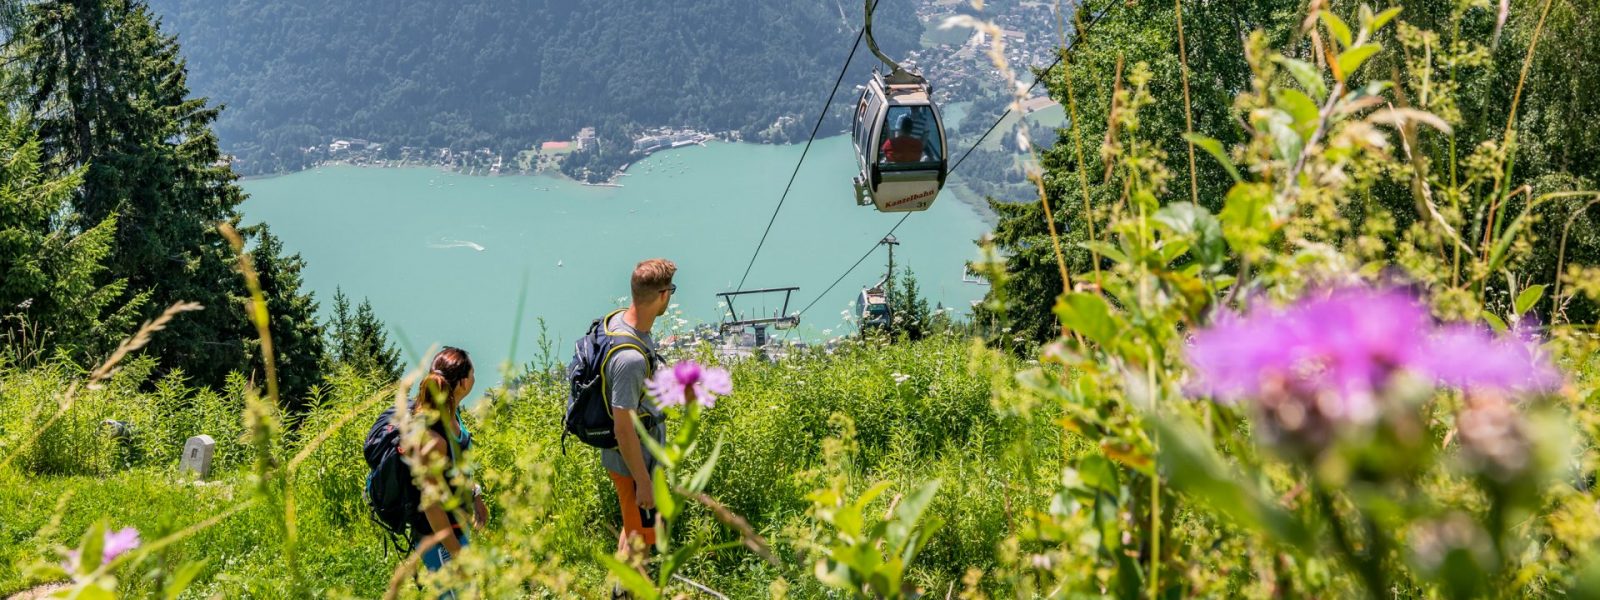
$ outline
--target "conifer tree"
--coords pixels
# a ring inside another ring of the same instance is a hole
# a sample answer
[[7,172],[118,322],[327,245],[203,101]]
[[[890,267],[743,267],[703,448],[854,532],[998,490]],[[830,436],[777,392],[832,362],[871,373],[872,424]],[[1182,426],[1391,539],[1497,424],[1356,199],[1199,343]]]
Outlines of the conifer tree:
[[[219,222],[237,223],[244,196],[211,128],[219,110],[202,98],[191,98],[186,81],[186,67],[175,38],[163,32],[145,4],[138,0],[43,0],[26,5],[17,34],[6,47],[24,73],[20,93],[35,116],[43,147],[54,166],[62,170],[83,169],[82,184],[72,193],[72,207],[85,222],[96,223],[116,214],[118,226],[110,244],[109,269],[99,277],[101,284],[124,279],[130,293],[149,293],[146,313],[180,300],[198,301],[210,310],[174,322],[171,333],[156,338],[148,351],[158,356],[164,369],[180,368],[203,384],[221,384],[228,373],[245,369],[252,360],[254,332],[238,308],[244,291],[231,248],[216,230]],[[292,309],[311,302],[300,297],[297,284],[272,287],[268,306]],[[264,248],[281,249],[281,245],[261,243],[255,261],[267,264],[281,257],[264,255]],[[279,341],[280,350],[294,345]],[[291,368],[284,375],[301,376]]]
[[[326,360],[323,338],[316,317],[317,304],[312,293],[302,290],[304,261],[298,254],[286,254],[279,240],[265,224],[253,231],[258,241],[257,246],[250,252],[263,293],[268,299],[269,329],[272,340],[281,395],[285,405],[291,409],[305,407],[310,389],[320,381],[322,366]],[[251,370],[261,375],[264,368],[259,350],[259,342],[251,340]]]
[[124,291],[125,283],[119,279],[103,285],[95,282],[103,274],[116,226],[116,217],[108,217],[84,230],[71,220],[67,208],[68,196],[82,183],[82,168],[59,176],[49,175],[41,163],[42,148],[23,116],[0,112],[0,348],[16,359],[43,359],[57,354],[83,361],[106,351],[119,332],[130,324],[141,297],[113,311]]
[[388,381],[397,380],[403,372],[399,350],[390,342],[383,322],[377,317],[369,299],[364,299],[352,313],[348,297],[337,288],[333,301],[333,314],[325,327],[327,334],[328,357],[334,363],[346,365],[362,373]]

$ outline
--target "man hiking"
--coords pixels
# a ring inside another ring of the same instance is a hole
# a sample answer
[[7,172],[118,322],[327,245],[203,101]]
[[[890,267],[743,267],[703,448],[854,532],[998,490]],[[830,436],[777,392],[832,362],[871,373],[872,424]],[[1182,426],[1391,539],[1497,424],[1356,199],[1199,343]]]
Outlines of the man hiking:
[[[610,406],[617,445],[616,449],[602,449],[601,460],[615,485],[622,514],[623,527],[618,540],[618,551],[626,550],[635,536],[648,545],[655,545],[655,499],[651,474],[656,462],[644,449],[639,436],[648,434],[658,443],[665,444],[665,429],[661,409],[645,394],[645,382],[654,369],[655,349],[651,331],[656,319],[666,312],[676,288],[672,281],[677,268],[673,262],[658,258],[643,261],[636,266],[631,277],[631,302],[627,308],[610,316],[604,325],[606,333],[637,344],[644,352],[625,346],[614,353],[604,366],[605,392]],[[654,424],[647,431],[636,431],[633,417],[637,412],[643,421]]]

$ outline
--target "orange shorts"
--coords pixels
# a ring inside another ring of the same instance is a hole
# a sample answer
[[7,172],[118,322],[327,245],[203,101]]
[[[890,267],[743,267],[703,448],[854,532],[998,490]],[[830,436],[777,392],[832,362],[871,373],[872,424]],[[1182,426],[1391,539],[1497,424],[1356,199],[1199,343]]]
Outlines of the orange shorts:
[[[654,522],[646,523],[644,513],[638,506],[636,494],[636,485],[633,479],[607,470],[610,477],[616,488],[623,524],[620,540],[623,536],[641,536],[646,544],[652,546],[656,544],[656,531]],[[649,511],[653,515],[655,511]]]

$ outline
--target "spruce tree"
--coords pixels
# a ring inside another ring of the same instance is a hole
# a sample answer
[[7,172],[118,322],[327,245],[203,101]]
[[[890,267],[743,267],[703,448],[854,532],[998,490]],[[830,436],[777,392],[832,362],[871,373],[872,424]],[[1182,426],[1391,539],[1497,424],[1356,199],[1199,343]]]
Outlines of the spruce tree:
[[[250,252],[263,293],[268,300],[269,330],[273,346],[281,397],[287,408],[296,409],[306,407],[309,389],[320,381],[322,366],[326,360],[322,333],[316,318],[317,305],[312,293],[304,291],[301,273],[305,263],[298,254],[286,254],[279,239],[264,225],[259,225],[253,232],[258,240],[257,246]],[[264,374],[258,341],[251,340],[251,368],[253,373]]]
[[376,315],[369,299],[365,299],[352,313],[348,297],[336,288],[333,304],[333,313],[326,326],[328,355],[333,363],[346,365],[361,373],[387,381],[397,380],[403,372],[399,351],[389,340],[383,323]]
[[[163,33],[143,2],[136,0],[43,0],[26,5],[22,26],[7,48],[27,75],[22,82],[46,151],[59,169],[84,169],[82,185],[72,194],[72,206],[85,222],[98,222],[116,214],[118,226],[112,240],[108,271],[99,277],[101,284],[124,279],[131,293],[148,292],[147,314],[179,300],[199,301],[209,310],[175,322],[170,333],[157,337],[148,350],[159,357],[164,370],[181,368],[204,384],[221,384],[227,374],[259,362],[253,332],[239,308],[244,289],[232,250],[216,229],[220,222],[239,222],[238,206],[245,198],[211,128],[219,110],[202,98],[190,98],[185,65],[174,37]],[[274,286],[269,292],[269,307],[293,311],[312,302],[300,294],[297,274],[294,285]],[[281,245],[263,240],[256,252],[256,262],[298,264],[298,258],[269,255],[265,248],[281,251]],[[283,375],[302,378],[285,389],[301,389],[316,377],[290,368]],[[276,346],[310,348],[309,344],[285,339]],[[306,312],[304,322],[317,327]]]
[[59,355],[84,363],[105,352],[120,332],[130,324],[141,299],[118,305],[126,284],[119,279],[103,285],[95,283],[103,273],[116,227],[116,217],[109,217],[84,230],[76,226],[68,209],[68,196],[82,183],[82,168],[55,177],[41,165],[42,149],[24,116],[0,112],[0,350],[24,363]]

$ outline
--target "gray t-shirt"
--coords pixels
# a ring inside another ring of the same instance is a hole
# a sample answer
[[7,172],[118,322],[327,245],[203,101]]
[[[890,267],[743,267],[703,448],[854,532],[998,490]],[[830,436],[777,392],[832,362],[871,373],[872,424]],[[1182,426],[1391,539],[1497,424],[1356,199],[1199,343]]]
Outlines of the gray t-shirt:
[[[647,355],[624,348],[614,353],[605,368],[605,373],[609,395],[609,402],[612,407],[638,411],[641,418],[647,413],[656,416],[656,423],[649,433],[659,443],[665,444],[665,428],[661,410],[646,394],[644,385],[649,373]],[[655,349],[653,341],[648,333],[641,333],[626,323],[622,313],[618,313],[608,322],[607,327],[611,332],[632,334],[640,339],[652,353]],[[601,462],[609,471],[625,476],[631,476],[619,450],[606,448],[601,454]],[[653,470],[655,463],[653,456],[640,444],[646,468]],[[624,336],[622,340],[633,341]]]

